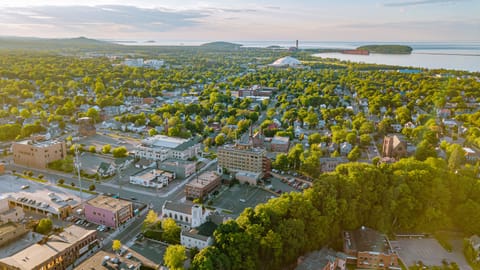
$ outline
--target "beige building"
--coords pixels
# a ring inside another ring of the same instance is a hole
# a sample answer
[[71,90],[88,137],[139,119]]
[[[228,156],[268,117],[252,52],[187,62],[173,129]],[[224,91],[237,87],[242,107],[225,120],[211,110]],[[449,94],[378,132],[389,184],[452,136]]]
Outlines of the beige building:
[[230,145],[228,146],[220,147],[218,150],[218,166],[220,173],[225,169],[232,171],[246,171],[258,173],[262,173],[264,171],[265,163],[264,158],[266,154],[265,150],[260,148],[256,148],[240,145],[234,146]]
[[2,246],[9,243],[14,241],[22,236],[28,232],[24,225],[11,222],[9,222],[0,225],[0,246]]
[[395,136],[386,136],[384,139],[382,153],[383,157],[386,157],[398,159],[406,156],[407,154],[407,146],[405,142],[400,139],[397,135],[393,135]]
[[185,188],[186,197],[191,199],[198,198],[202,198],[207,195],[221,184],[221,177],[216,173],[212,171],[208,171],[201,174],[188,183]]
[[14,163],[30,167],[41,169],[47,168],[48,163],[58,160],[66,158],[66,147],[65,142],[55,141],[45,141],[37,142],[30,140],[26,140],[19,142],[14,142],[12,146],[13,156]]
[[46,236],[39,242],[11,256],[0,259],[0,270],[36,270],[59,269],[68,269],[77,259],[91,250],[97,249],[99,244],[95,230],[88,230],[78,226],[73,225],[64,229],[64,231],[57,235]]

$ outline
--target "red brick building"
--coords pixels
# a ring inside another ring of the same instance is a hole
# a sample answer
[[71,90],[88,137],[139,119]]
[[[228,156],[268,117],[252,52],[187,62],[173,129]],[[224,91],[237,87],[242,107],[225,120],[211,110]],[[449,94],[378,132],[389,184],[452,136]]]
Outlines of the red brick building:
[[400,270],[398,256],[396,252],[392,250],[388,238],[384,235],[372,229],[363,226],[355,231],[347,231],[343,232],[344,249],[344,253],[348,255],[347,263],[356,264],[356,268],[381,269],[389,269]]

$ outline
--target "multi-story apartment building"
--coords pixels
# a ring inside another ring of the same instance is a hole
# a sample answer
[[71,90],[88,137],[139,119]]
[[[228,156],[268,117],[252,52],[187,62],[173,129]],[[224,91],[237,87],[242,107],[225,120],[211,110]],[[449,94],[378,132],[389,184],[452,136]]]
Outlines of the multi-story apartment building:
[[266,150],[261,148],[256,148],[248,146],[236,144],[235,146],[229,145],[218,148],[218,169],[221,173],[225,169],[236,172],[241,171],[247,171],[251,172],[262,173],[265,171],[267,163],[265,159],[266,157]]
[[14,163],[30,167],[41,169],[47,168],[48,163],[58,160],[66,158],[66,147],[65,142],[55,141],[45,141],[37,142],[30,140],[26,140],[19,142],[14,142],[12,146],[13,156]]

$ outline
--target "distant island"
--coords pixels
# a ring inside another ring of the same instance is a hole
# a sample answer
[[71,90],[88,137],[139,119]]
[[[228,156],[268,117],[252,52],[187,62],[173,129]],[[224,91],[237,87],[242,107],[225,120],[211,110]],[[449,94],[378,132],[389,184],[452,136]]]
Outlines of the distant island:
[[364,45],[366,46],[361,46],[356,49],[356,50],[363,51],[368,51],[369,53],[388,54],[411,54],[412,50],[413,50],[410,46],[402,45]]
[[202,44],[201,47],[204,47],[216,49],[236,49],[242,46],[242,44],[230,43],[231,42],[217,41],[215,42],[213,42]]

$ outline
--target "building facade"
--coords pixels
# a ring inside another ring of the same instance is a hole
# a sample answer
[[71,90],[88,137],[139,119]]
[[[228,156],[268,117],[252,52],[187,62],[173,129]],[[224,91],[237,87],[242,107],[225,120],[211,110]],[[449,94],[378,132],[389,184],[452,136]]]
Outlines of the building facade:
[[83,117],[77,120],[79,125],[78,130],[80,136],[92,136],[96,134],[96,127],[95,127],[93,119],[89,117]]
[[211,212],[210,210],[204,209],[201,205],[180,203],[175,203],[170,201],[166,201],[162,207],[162,218],[171,218],[175,220],[177,224],[181,227],[183,231],[187,231],[191,229],[199,226],[205,222],[207,217]]
[[35,142],[31,140],[26,140],[19,142],[14,142],[12,146],[13,156],[14,163],[25,166],[30,167],[41,169],[47,168],[48,163],[58,160],[66,158],[66,147],[65,142],[55,141],[51,141]]
[[224,169],[231,171],[246,171],[260,173],[264,173],[264,159],[266,154],[265,150],[260,148],[244,147],[238,145],[234,146],[227,146],[219,147],[218,152],[218,168],[221,173]]
[[200,138],[196,137],[189,139],[185,139],[170,137],[162,135],[157,135],[146,139],[142,141],[141,145],[136,146],[135,152],[135,156],[139,158],[144,158],[149,160],[162,161],[169,159],[173,159],[186,160],[195,157],[199,153],[200,149]]
[[102,195],[96,197],[84,203],[84,212],[86,220],[89,222],[109,227],[116,228],[127,221],[133,217],[133,205],[131,202]]
[[170,159],[162,162],[158,164],[159,169],[174,173],[175,173],[176,177],[182,179],[184,179],[191,175],[195,173],[196,167],[196,166],[195,162],[191,162],[182,160],[178,160]]
[[204,172],[193,179],[185,186],[185,193],[187,198],[189,199],[202,198],[221,185],[221,176],[215,172],[211,171],[206,171],[208,172]]
[[407,146],[405,142],[401,140],[398,136],[394,135],[395,136],[386,136],[384,139],[382,151],[382,156],[385,157],[394,158],[398,160],[398,159],[406,156],[407,154]]

